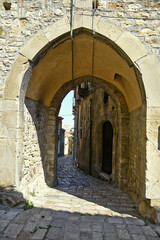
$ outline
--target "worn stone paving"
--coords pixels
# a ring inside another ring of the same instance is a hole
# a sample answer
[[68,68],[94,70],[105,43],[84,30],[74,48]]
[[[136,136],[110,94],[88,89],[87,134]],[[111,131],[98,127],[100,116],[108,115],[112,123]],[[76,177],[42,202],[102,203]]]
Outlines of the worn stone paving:
[[36,194],[36,196],[31,196],[30,200],[34,202],[34,208],[24,211],[23,209],[15,208],[10,209],[2,207],[0,209],[0,240],[9,240],[13,239],[22,240],[48,240],[52,239],[57,240],[114,240],[118,239],[125,240],[154,240],[159,239],[158,234],[159,226],[156,226],[149,223],[148,226],[145,222],[139,215],[134,202],[129,198],[128,194],[122,191],[112,184],[94,178],[85,174],[79,170],[77,170],[72,161],[72,157],[59,158],[58,173],[58,180],[59,184],[56,189],[47,188]]

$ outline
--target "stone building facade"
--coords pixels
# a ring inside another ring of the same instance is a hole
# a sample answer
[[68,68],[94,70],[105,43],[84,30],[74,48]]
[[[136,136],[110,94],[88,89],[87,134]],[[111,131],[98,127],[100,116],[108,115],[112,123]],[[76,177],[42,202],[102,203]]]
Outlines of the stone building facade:
[[[120,187],[127,184],[127,189],[135,189],[133,194],[138,201],[147,199],[153,207],[160,205],[160,180],[159,176],[160,156],[159,139],[160,117],[160,61],[159,57],[160,49],[160,5],[158,1],[150,0],[124,0],[120,1],[110,0],[98,0],[96,5],[90,0],[65,0],[61,1],[43,0],[6,1],[0,0],[0,127],[0,185],[6,187],[11,185],[25,192],[25,185],[33,190],[37,188],[37,181],[43,185],[47,184],[52,187],[57,181],[57,133],[58,125],[57,118],[61,102],[67,93],[76,86],[84,82],[90,81],[106,91],[110,95],[116,106],[117,132],[119,136],[119,149],[121,157],[117,162],[118,169],[115,176]],[[104,107],[100,106],[101,112]],[[129,176],[126,182],[126,175]]]
[[[92,80],[91,82],[87,82],[88,86],[84,88],[82,83],[79,91],[75,92],[79,94],[75,97],[76,101],[75,110],[75,120],[76,118],[75,128],[77,137],[75,145],[76,145],[76,151],[75,158],[79,167],[84,171],[96,177],[102,177],[117,183],[119,187],[124,189],[131,193],[137,201],[141,195],[141,181],[143,170],[139,164],[139,158],[142,154],[144,146],[143,145],[143,137],[139,128],[142,129],[144,124],[143,113],[141,108],[131,113],[128,110],[127,105],[123,96],[119,95],[123,105],[118,105],[117,99],[118,95],[117,92],[111,91],[112,87],[108,88],[104,83],[95,84]],[[106,124],[109,124],[112,132],[110,137],[109,135],[110,129],[105,130]],[[107,134],[108,136],[111,139],[107,139]]]

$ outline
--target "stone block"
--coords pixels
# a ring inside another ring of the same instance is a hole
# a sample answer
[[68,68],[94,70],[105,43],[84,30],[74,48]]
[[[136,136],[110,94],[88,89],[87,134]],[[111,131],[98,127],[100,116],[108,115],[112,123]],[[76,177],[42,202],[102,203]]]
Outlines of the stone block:
[[83,27],[83,15],[79,15],[75,14],[74,17],[73,26],[73,30]]
[[62,228],[52,227],[51,227],[48,232],[46,237],[50,239],[61,239],[62,235],[63,231],[62,233]]
[[12,220],[17,216],[18,212],[14,211],[10,211],[6,213],[3,218],[7,220]]
[[8,34],[7,31],[4,30],[2,26],[0,26],[0,38],[5,38],[3,39],[7,38]]
[[123,218],[116,217],[112,218],[114,217],[109,217],[108,220],[109,223],[114,224],[123,224],[124,220],[123,222]]
[[[157,121],[160,121],[160,108],[156,107],[157,108],[151,107],[147,107],[147,121],[148,119],[147,123],[151,123],[153,128],[154,121],[156,125]],[[153,119],[153,123],[152,121]]]
[[135,225],[141,225],[141,226],[145,225],[145,222],[143,220],[135,218],[128,217],[126,218],[125,219],[126,224]]
[[52,41],[61,35],[65,34],[66,33],[70,32],[70,21],[68,17],[64,17],[64,18],[58,21],[44,31],[44,34],[49,41]]
[[133,235],[132,234],[133,240],[146,240],[145,236],[143,235],[138,235],[134,234]]
[[81,9],[81,10],[92,9],[92,1],[90,0],[75,0],[74,5],[75,7]]
[[[66,232],[64,236],[64,238],[60,237],[56,239],[63,240],[61,239],[66,240],[80,240],[80,237],[78,232]],[[53,237],[52,239],[54,239]]]
[[64,15],[63,11],[61,9],[57,9],[54,11],[55,15],[60,16]]
[[47,230],[50,225],[50,220],[49,222],[45,221],[41,221],[39,225],[40,228],[44,228],[45,229],[46,228]]
[[98,240],[103,239],[103,237],[102,233],[98,232],[93,232],[93,240]]
[[28,63],[28,59],[23,56],[19,55],[13,64],[12,69],[7,79],[6,84],[5,91],[4,95],[6,99],[16,99],[17,97],[20,93],[20,88],[22,81],[25,72],[29,66]]
[[157,233],[150,227],[152,226],[144,226],[142,227],[144,232],[147,236],[151,236],[158,237]]
[[2,114],[2,118],[1,123],[2,127],[12,128],[16,128],[17,126],[17,115],[18,115],[16,111],[3,111]]
[[16,177],[15,169],[16,161],[16,146],[15,139],[7,139],[9,140],[4,139],[0,139],[0,154],[1,158],[0,165],[0,186],[4,186],[15,185]]
[[24,225],[22,224],[10,224],[5,231],[6,232],[4,232],[6,237],[16,238],[18,234],[19,234],[22,229]]
[[160,237],[160,226],[156,226],[155,229],[156,231],[159,235]]
[[23,230],[26,232],[30,232],[30,233],[34,232],[38,224],[39,223],[32,222],[28,222],[25,226]]
[[45,35],[41,32],[37,34],[29,40],[27,44],[20,50],[20,53],[27,58],[32,61],[34,58],[49,42]]
[[108,233],[114,233],[115,232],[115,228],[113,224],[108,223],[104,223],[104,231]]
[[34,234],[32,239],[35,240],[40,240],[44,239],[44,237],[47,231],[47,229],[38,229]]
[[[156,36],[148,36],[150,37],[145,37],[145,41],[151,44],[158,44],[159,43],[159,38]],[[158,45],[158,46],[159,46],[160,45]]]
[[0,131],[0,138],[2,139],[6,138],[4,139],[16,139],[17,135],[17,129],[15,128],[10,128],[4,127],[2,128],[1,126]]
[[146,179],[145,181],[146,185],[145,189],[146,189],[145,193],[145,197],[148,199],[160,199],[160,187],[159,174],[160,170],[159,169],[160,164],[159,151],[157,146],[156,148],[152,141],[147,141],[147,147],[146,145],[147,153],[146,171]]
[[131,239],[130,238],[129,232],[125,229],[118,229],[117,232],[118,230],[118,235],[120,239],[125,239],[123,240],[127,239]]
[[116,43],[129,57],[133,62],[134,62],[143,57],[146,55],[147,55],[147,50],[143,44],[137,37],[132,34],[128,32],[124,32],[117,40]]
[[160,97],[160,93],[159,95],[160,90],[160,86],[159,82],[160,76],[160,63],[157,57],[153,55],[148,55],[144,57],[136,62],[136,63],[138,66],[142,75],[144,87],[145,88],[147,103],[147,107],[159,107]]
[[21,232],[18,236],[16,240],[31,240],[32,239],[31,234],[32,233],[26,232]]
[[94,25],[93,28],[95,31],[96,32],[108,38],[113,41],[116,41],[122,34],[124,32],[122,28],[117,26],[114,24],[113,24],[104,18],[100,17],[95,17],[94,21]]
[[92,16],[85,16],[84,14],[83,19],[83,26],[82,24],[83,28],[85,28],[91,30],[92,28]]
[[12,110],[17,111],[18,109],[18,101],[14,100],[1,100],[0,103],[0,109],[3,111],[12,111],[10,110],[14,111]]
[[[153,29],[146,28],[142,30],[140,35],[143,35],[141,36],[146,35],[157,35],[156,31],[151,30]],[[141,21],[142,21],[142,20],[141,19]]]
[[13,27],[15,28],[12,28],[12,31],[9,36],[12,37],[19,37],[21,33],[21,28],[17,27]]
[[66,7],[70,8],[71,4],[70,0],[63,0],[63,5]]
[[2,220],[4,219],[0,220],[0,232],[3,231],[4,228],[8,226],[7,225],[9,224],[9,221],[7,220]]

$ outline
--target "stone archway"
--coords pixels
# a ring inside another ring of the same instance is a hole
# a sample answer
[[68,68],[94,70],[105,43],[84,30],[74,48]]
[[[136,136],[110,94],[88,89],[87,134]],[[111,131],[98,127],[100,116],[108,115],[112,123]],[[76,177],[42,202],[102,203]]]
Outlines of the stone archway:
[[[55,141],[54,139],[53,142],[56,143],[52,145],[55,154],[51,156],[55,161],[50,162],[51,166],[51,169],[54,169],[54,177],[53,175],[53,170],[51,179],[53,183],[53,177],[56,184],[57,180],[57,170],[57,138],[57,118],[61,103],[66,94],[72,89],[73,89],[78,85],[85,82],[92,84],[93,89],[98,89],[102,94],[105,90],[109,95],[109,99],[111,98],[112,103],[116,107],[111,117],[111,115],[106,118],[106,112],[105,115],[98,114],[99,117],[97,122],[93,122],[92,134],[93,136],[93,147],[92,162],[91,166],[89,166],[90,156],[89,150],[90,148],[86,141],[84,141],[85,152],[83,146],[79,148],[78,159],[79,159],[78,163],[80,163],[81,161],[80,168],[87,172],[90,172],[89,167],[92,167],[91,168],[92,175],[98,177],[98,173],[101,168],[102,148],[102,134],[101,129],[103,124],[107,119],[111,121],[114,127],[114,139],[113,162],[113,172],[112,177],[113,181],[117,183],[121,188],[126,189],[126,183],[128,168],[129,158],[128,154],[129,150],[128,146],[129,144],[129,137],[125,134],[129,129],[129,116],[128,107],[124,97],[122,93],[110,83],[106,83],[104,80],[90,76],[85,76],[68,82],[63,85],[58,91],[52,101],[51,106],[52,110],[51,113],[55,123],[51,124],[55,126],[54,130]],[[103,106],[100,96],[99,101],[99,105]],[[52,129],[50,132],[53,140]],[[86,164],[84,168],[83,159]],[[97,102],[97,97],[93,100]],[[49,155],[49,159],[52,158]],[[99,144],[96,143],[98,140]],[[85,153],[85,159],[84,156],[84,151]],[[95,116],[97,114],[95,111]],[[86,145],[88,147],[86,150]]]
[[[27,89],[27,97],[40,102],[47,106],[49,106],[54,96],[58,90],[65,82],[83,75],[92,75],[112,82],[124,95],[133,118],[133,126],[138,116],[138,113],[133,114],[132,111],[142,106],[141,112],[143,116],[142,133],[142,139],[144,150],[140,160],[140,165],[144,173],[141,179],[141,183],[144,187],[140,196],[136,196],[139,198],[143,197],[151,199],[156,199],[160,198],[159,185],[159,171],[157,167],[159,162],[159,153],[155,145],[157,138],[153,132],[149,130],[155,115],[154,109],[158,118],[160,114],[159,97],[159,82],[160,70],[159,63],[156,57],[148,54],[143,44],[136,37],[105,20],[99,17],[94,17],[94,28],[96,33],[93,42],[92,29],[92,16],[80,16],[76,15],[74,22],[74,29],[75,37],[73,42],[74,46],[79,46],[91,52],[88,56],[95,56],[94,61],[95,67],[93,70],[89,57],[86,63],[87,69],[82,60],[80,66],[77,61],[74,66],[69,67],[63,76],[61,75],[62,82],[55,78],[54,89],[52,87],[53,83],[48,85],[52,91],[48,93],[47,85],[47,81],[41,81],[34,87],[39,76],[36,72],[46,58],[50,59],[51,54],[53,49],[57,61],[59,55],[59,61],[62,61],[61,48],[62,44],[66,44],[64,49],[68,49],[73,47],[69,34],[70,28],[70,23],[68,18],[64,18],[56,23],[44,32],[41,32],[34,37],[21,49],[20,54],[14,64],[6,83],[4,98],[2,102],[2,109],[6,106],[12,104],[12,107],[6,107],[2,114],[3,121],[2,130],[6,128],[8,124],[13,130],[10,134],[8,139],[1,140],[3,146],[7,149],[12,149],[7,154],[4,152],[2,159],[1,185],[8,185],[13,184],[18,187],[20,180],[22,166],[23,162],[22,153],[22,147],[24,116],[24,100]],[[111,76],[105,75],[110,70],[102,71],[102,68],[106,67],[106,61],[100,61],[105,58],[108,52],[111,57],[113,52],[117,54],[114,60],[120,59],[115,66],[119,66],[124,72],[119,69],[112,72]],[[66,63],[68,63],[67,59],[63,59],[63,63],[58,70],[61,72]],[[4,169],[3,165],[7,157],[8,160],[8,168]],[[79,58],[82,50],[77,48],[75,52]],[[69,57],[72,64],[72,51],[65,56]],[[92,47],[85,46],[86,38]],[[7,117],[12,115],[12,122]],[[6,177],[9,171],[8,183]],[[13,171],[10,172],[11,163]],[[147,134],[148,141],[144,138]],[[108,46],[105,52],[104,46]],[[159,125],[157,120],[157,130]],[[76,54],[73,58],[76,60]],[[107,45],[103,42],[107,41]],[[56,82],[60,84],[56,86]],[[146,110],[145,100],[147,105]]]

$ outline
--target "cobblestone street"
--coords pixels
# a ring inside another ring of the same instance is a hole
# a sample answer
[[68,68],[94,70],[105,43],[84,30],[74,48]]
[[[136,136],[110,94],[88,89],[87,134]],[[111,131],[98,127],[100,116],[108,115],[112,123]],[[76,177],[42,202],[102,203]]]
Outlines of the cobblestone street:
[[157,234],[160,227],[150,224],[146,224],[139,215],[136,207],[133,201],[128,196],[128,194],[120,190],[112,184],[94,178],[85,174],[74,167],[71,157],[65,157],[63,158],[59,158],[58,171],[58,185],[56,189],[47,188],[34,196],[32,196],[30,200],[34,202],[34,208],[25,211],[22,209],[15,208],[9,209],[1,207],[0,214],[0,240],[12,240],[10,239],[25,240],[33,239],[36,240],[48,240],[52,239],[57,240],[91,240],[114,240],[119,239],[123,240],[127,239],[136,240],[153,240],[160,239]]

